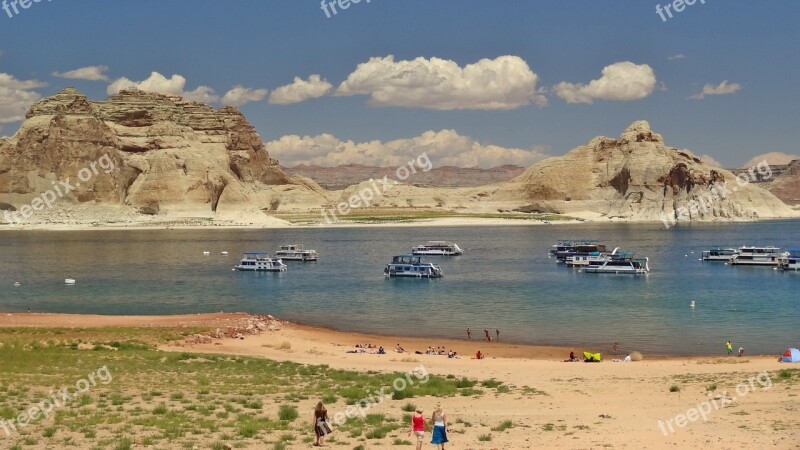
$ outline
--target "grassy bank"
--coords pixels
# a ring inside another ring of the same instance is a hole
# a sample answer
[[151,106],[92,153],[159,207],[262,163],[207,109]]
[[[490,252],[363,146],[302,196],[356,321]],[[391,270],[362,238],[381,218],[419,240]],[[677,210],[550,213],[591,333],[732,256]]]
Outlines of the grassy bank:
[[[8,435],[0,430],[2,448],[21,449],[67,448],[128,449],[138,444],[167,449],[277,448],[306,448],[313,440],[310,416],[317,401],[323,400],[332,416],[382,388],[388,393],[397,378],[410,379],[405,374],[359,373],[335,370],[323,365],[311,366],[238,356],[162,352],[156,349],[159,344],[181,339],[205,330],[198,328],[130,328],[66,329],[0,328],[0,418],[7,421],[67,388],[72,401]],[[353,448],[369,448],[406,443],[405,425],[418,397],[506,395],[511,388],[492,380],[483,381],[430,376],[426,383],[417,382],[394,394],[375,412],[349,420],[332,435],[329,442]],[[105,366],[109,375],[108,383],[97,383],[85,392],[77,392],[76,384]],[[409,371],[419,364],[409,361]]]

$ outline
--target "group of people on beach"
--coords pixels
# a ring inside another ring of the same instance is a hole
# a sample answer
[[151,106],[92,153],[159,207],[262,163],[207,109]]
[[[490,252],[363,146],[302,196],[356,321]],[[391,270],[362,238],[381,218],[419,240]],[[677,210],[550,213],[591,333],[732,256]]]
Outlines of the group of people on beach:
[[[431,443],[436,445],[439,450],[445,450],[445,444],[449,442],[447,436],[447,416],[444,412],[441,403],[437,403],[429,422],[425,420],[422,407],[417,407],[414,415],[411,416],[409,434],[416,437],[416,449],[421,450],[424,442],[429,423],[432,425],[432,438]],[[322,401],[319,401],[315,407],[314,414],[313,425],[316,437],[314,446],[324,446],[324,440],[326,436],[332,432],[327,411]]]
[[[484,333],[485,339],[487,342],[491,342],[492,338],[488,329],[484,329]],[[466,331],[468,340],[472,340],[472,331],[471,327],[467,327]],[[495,329],[495,333],[496,337],[495,340],[499,341],[500,337],[500,333],[499,329]]]

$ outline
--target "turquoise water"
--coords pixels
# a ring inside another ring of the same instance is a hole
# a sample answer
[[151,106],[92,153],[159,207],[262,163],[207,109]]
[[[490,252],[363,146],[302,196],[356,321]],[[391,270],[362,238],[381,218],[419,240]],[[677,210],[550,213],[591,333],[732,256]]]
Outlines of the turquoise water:
[[[34,232],[6,231],[0,233],[0,310],[111,314],[170,314],[227,311],[268,313],[294,321],[356,331],[399,335],[462,338],[468,325],[480,336],[484,328],[501,330],[501,339],[522,343],[580,346],[590,344],[603,351],[616,341],[625,349],[677,354],[722,353],[726,339],[750,353],[777,353],[789,346],[800,346],[800,273],[786,273],[758,267],[735,267],[698,261],[701,250],[716,245],[771,244],[785,248],[800,248],[798,220],[747,224],[697,225],[664,230],[655,224],[604,224],[491,227],[324,228],[267,230],[190,230]],[[651,273],[645,277],[581,273],[556,264],[547,254],[551,245],[561,238],[594,238],[650,258]],[[466,250],[465,256],[438,259],[446,275],[442,280],[384,279],[382,269],[394,254],[408,253],[412,246],[433,239],[453,240]],[[243,251],[273,250],[287,243],[301,243],[320,252],[319,263],[290,263],[286,274],[231,272]],[[63,286],[64,277],[77,278],[77,286]],[[693,311],[689,306],[691,299],[698,303]]]

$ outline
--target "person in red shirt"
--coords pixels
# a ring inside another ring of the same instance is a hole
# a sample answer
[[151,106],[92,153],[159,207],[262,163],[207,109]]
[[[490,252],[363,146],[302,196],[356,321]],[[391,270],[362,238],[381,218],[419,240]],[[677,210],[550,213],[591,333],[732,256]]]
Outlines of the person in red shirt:
[[423,415],[423,409],[420,407],[418,407],[415,414],[411,418],[411,429],[410,434],[414,434],[417,439],[416,450],[421,450],[423,445],[424,440],[424,436],[426,429],[426,423],[425,419]]

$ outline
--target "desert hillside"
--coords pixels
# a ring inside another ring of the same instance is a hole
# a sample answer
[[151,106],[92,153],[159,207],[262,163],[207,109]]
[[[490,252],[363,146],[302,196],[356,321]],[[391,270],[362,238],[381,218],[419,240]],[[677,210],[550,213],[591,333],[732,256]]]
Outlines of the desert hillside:
[[[448,166],[434,168],[426,172],[417,172],[409,183],[419,187],[442,187],[449,188],[482,186],[509,181],[524,172],[525,168],[514,165],[504,165],[486,169],[475,167],[467,168]],[[341,165],[333,167],[302,165],[281,168],[289,175],[299,175],[312,179],[325,189],[332,190],[341,190],[370,179],[379,179],[385,176],[394,177],[398,167],[378,167],[355,164]]]
[[773,194],[752,183],[741,185],[730,171],[709,166],[690,152],[667,146],[662,136],[652,130],[647,121],[637,121],[630,125],[618,138],[598,137],[560,157],[549,158],[534,165],[517,178],[502,186],[493,196],[497,200],[522,201],[527,211],[548,212],[611,219],[654,221],[675,216],[675,211],[687,211],[682,220],[743,220],[794,216],[794,212]]
[[[99,213],[218,217],[226,215],[247,213],[264,216],[261,210],[273,210],[285,203],[320,205],[327,201],[325,193],[311,182],[288,176],[268,154],[262,140],[238,109],[231,107],[216,109],[201,103],[184,101],[181,97],[133,90],[125,91],[95,103],[74,89],[68,88],[53,96],[39,101],[30,108],[22,125],[14,136],[0,141],[0,201],[12,210],[36,203],[42,194],[60,186],[52,208],[41,208],[29,217],[30,221],[54,220],[53,213],[67,214],[73,210],[93,210]],[[60,183],[68,180],[69,188]]]
[[[794,216],[795,212],[770,192],[753,184],[739,186],[733,173],[708,166],[688,151],[672,148],[644,121],[632,123],[619,138],[597,137],[563,156],[543,160],[507,182],[519,167],[504,166],[490,170],[443,167],[419,171],[404,180],[395,180],[395,169],[358,166],[294,168],[287,174],[269,154],[260,136],[236,107],[216,109],[202,103],[186,101],[178,96],[126,90],[103,101],[92,101],[74,89],[68,88],[33,105],[16,135],[0,140],[0,204],[5,222],[40,224],[73,224],[134,223],[145,220],[189,218],[261,226],[288,224],[275,215],[305,214],[319,218],[321,208],[329,210],[361,198],[351,207],[393,214],[399,209],[429,210],[441,214],[555,213],[592,220],[660,221],[684,207],[688,212],[680,220],[744,220]],[[797,167],[771,182],[772,191],[797,199]],[[724,183],[730,191],[721,198],[706,201]],[[708,205],[703,209],[691,207],[704,198]],[[368,180],[379,180],[388,175],[386,184]]]

